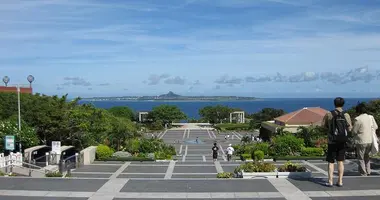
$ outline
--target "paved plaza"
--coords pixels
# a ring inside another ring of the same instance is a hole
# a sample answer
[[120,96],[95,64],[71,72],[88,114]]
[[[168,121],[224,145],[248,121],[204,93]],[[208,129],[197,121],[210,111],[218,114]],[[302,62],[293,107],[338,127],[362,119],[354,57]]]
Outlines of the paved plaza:
[[[278,200],[291,199],[302,200],[306,199],[319,200],[333,199],[338,200],[363,200],[380,199],[380,177],[377,170],[373,171],[373,176],[361,177],[357,171],[357,165],[355,161],[346,161],[344,188],[327,188],[321,185],[326,181],[327,173],[327,167],[324,161],[293,161],[303,163],[313,174],[313,178],[306,180],[280,179],[216,179],[217,172],[232,172],[241,162],[227,162],[223,150],[230,144],[239,144],[242,133],[229,133],[231,137],[227,142],[224,138],[224,134],[219,136],[216,132],[204,130],[170,130],[159,135],[166,143],[175,144],[177,152],[177,161],[165,162],[97,162],[72,171],[72,178],[22,178],[18,177],[10,178],[0,177],[0,200],[11,200],[102,200],[151,199],[257,199]],[[211,150],[212,144],[216,141],[220,149],[218,162],[212,162]],[[274,163],[281,166],[284,161]]]

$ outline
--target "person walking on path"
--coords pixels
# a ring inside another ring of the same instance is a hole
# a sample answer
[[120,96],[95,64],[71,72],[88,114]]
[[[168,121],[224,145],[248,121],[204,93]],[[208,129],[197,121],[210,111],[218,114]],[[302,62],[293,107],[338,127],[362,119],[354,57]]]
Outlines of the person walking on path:
[[217,147],[217,143],[214,143],[214,146],[212,148],[213,158],[214,162],[217,161],[218,153],[219,148]]
[[[355,118],[353,127],[352,132],[354,136],[354,140],[356,145],[356,149],[359,163],[358,170],[362,176],[367,176],[371,174],[370,161],[369,153],[377,153],[379,147],[374,145],[378,145],[378,139],[376,135],[376,131],[378,128],[378,126],[372,115],[367,114],[366,104],[361,103],[356,106],[356,111],[359,116]],[[375,148],[375,152],[372,151],[373,146]]]
[[229,144],[229,147],[226,149],[227,153],[227,159],[229,162],[232,158],[233,153],[234,151],[234,147],[233,149],[232,144]]
[[325,186],[331,187],[333,186],[334,164],[336,159],[338,163],[338,180],[335,186],[342,187],[343,185],[344,163],[347,144],[348,138],[348,132],[351,131],[352,127],[351,119],[349,115],[343,111],[343,107],[345,103],[344,99],[340,97],[334,98],[334,103],[335,109],[327,113],[324,118],[322,124],[325,129],[328,130],[328,147],[326,159],[328,163],[328,181]]

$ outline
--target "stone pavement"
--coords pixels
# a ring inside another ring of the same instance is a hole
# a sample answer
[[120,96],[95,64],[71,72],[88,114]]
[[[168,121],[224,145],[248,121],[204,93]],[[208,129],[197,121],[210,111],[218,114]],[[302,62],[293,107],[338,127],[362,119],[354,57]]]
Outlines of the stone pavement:
[[[322,161],[301,161],[313,174],[313,178],[309,180],[277,179],[216,179],[217,172],[231,172],[241,163],[224,161],[221,150],[219,162],[212,162],[210,151],[212,143],[217,141],[221,149],[226,148],[229,143],[238,143],[239,139],[224,141],[224,135],[218,135],[211,131],[200,130],[168,131],[162,135],[162,139],[168,143],[173,143],[174,140],[181,140],[176,146],[179,160],[165,163],[151,162],[96,162],[91,165],[85,166],[73,171],[73,178],[62,179],[58,178],[26,178],[14,177],[10,178],[0,177],[0,200],[59,200],[63,199],[78,200],[101,200],[154,199],[266,199],[276,200],[293,199],[301,200],[305,199],[320,200],[334,199],[362,200],[380,199],[380,180],[374,171],[374,176],[364,177],[358,176],[356,163],[352,161],[347,161],[346,168],[346,175],[343,188],[327,188],[321,185],[326,181],[326,163]],[[276,162],[277,166],[285,162]],[[200,142],[195,143],[196,136]]]

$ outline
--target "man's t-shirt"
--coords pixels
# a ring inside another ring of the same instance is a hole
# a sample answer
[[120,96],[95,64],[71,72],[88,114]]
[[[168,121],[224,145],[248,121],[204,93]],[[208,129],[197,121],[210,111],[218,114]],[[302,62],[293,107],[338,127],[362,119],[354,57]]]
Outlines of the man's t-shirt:
[[232,147],[228,147],[227,149],[227,153],[230,155],[232,155],[234,151],[234,148]]
[[217,153],[219,149],[217,146],[215,146],[212,148],[213,154],[217,154]]

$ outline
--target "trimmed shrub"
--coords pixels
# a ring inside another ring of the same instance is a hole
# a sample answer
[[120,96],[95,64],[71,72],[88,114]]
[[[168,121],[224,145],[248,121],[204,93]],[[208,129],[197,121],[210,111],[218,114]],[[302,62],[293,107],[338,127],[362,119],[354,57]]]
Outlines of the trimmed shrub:
[[243,123],[241,124],[228,123],[224,124],[221,124],[215,125],[215,128],[217,128],[223,131],[228,130],[233,130],[237,131],[242,130],[249,130],[250,127],[248,123],[247,124]]
[[265,154],[263,155],[268,155],[269,153],[269,143],[263,142],[259,142],[261,143],[256,143],[253,147],[253,151],[261,151]]
[[48,174],[47,172],[45,176],[48,177],[62,177],[63,176],[62,173],[58,172],[49,172]]
[[242,171],[247,172],[274,172],[276,168],[276,166],[275,165],[271,163],[257,162],[249,162],[242,164],[236,168],[235,168],[234,172],[237,173]]
[[112,157],[112,156],[114,152],[111,148],[105,145],[99,145],[96,150],[96,155],[97,159],[102,159],[100,160],[104,159]]
[[252,158],[257,161],[262,161],[264,158],[264,152],[259,150],[258,151],[254,151]]
[[284,165],[279,167],[278,170],[280,172],[305,172],[307,171],[306,167],[302,166],[297,165],[299,164],[294,164],[289,161],[284,164]]
[[172,159],[172,155],[171,154],[167,154],[167,153],[160,151],[162,152],[155,152],[155,159],[158,160],[170,160]]
[[134,157],[113,157],[102,159],[103,160],[97,159],[99,161],[154,161],[154,159],[152,158],[142,157],[138,157],[132,156]]
[[244,160],[248,160],[252,159],[252,158],[251,154],[241,154],[241,155]]
[[227,172],[221,172],[223,173],[218,173],[217,176],[217,178],[232,178],[233,177],[233,173]]
[[324,149],[322,148],[317,148],[309,147],[305,147],[307,148],[302,148],[301,155],[302,156],[323,156],[324,154]]
[[287,134],[285,135],[277,136],[272,139],[272,146],[270,149],[270,154],[274,156],[299,156],[303,147],[304,147],[304,141],[302,138],[298,138],[293,135]]

